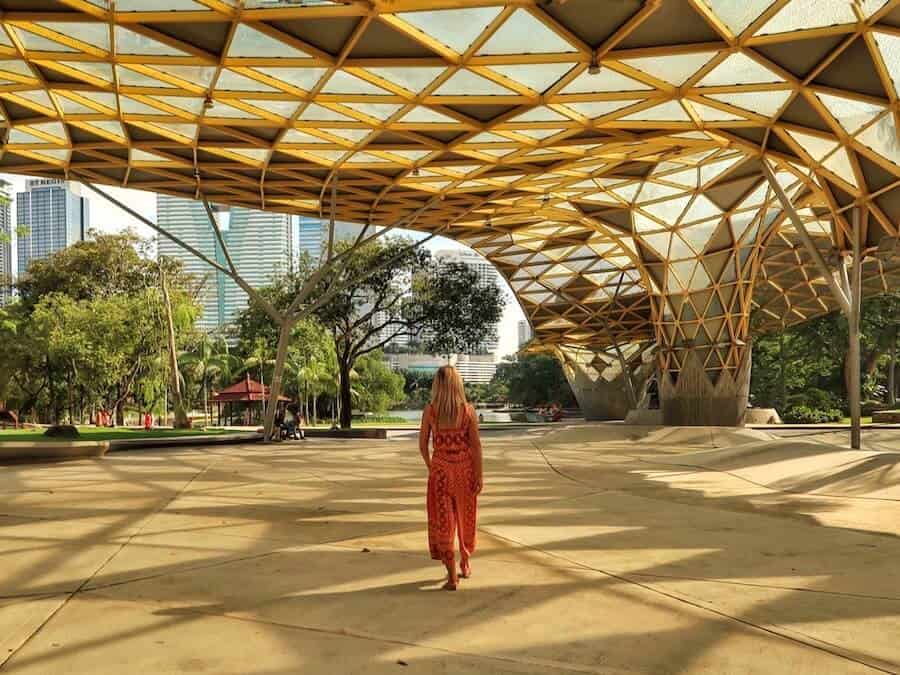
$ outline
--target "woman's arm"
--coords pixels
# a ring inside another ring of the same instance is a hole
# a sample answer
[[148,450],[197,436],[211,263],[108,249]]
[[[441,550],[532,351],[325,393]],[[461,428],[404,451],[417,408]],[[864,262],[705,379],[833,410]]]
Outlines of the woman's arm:
[[473,461],[473,466],[476,484],[474,488],[477,495],[481,492],[483,485],[483,459],[478,420],[474,406],[471,406],[469,418],[469,436]]
[[430,405],[427,405],[423,412],[421,422],[419,434],[419,449],[427,468],[430,470],[430,464],[431,462],[429,450],[429,440],[431,433],[431,412]]

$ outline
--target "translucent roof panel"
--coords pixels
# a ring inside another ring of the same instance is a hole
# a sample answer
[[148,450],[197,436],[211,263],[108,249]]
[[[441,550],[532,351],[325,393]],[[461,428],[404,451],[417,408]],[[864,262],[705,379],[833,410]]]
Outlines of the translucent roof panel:
[[459,53],[465,52],[482,32],[499,14],[502,8],[498,7],[484,7],[453,10],[427,11],[398,14],[398,16],[425,34]]
[[546,25],[525,9],[519,9],[512,13],[494,34],[490,36],[485,44],[479,49],[478,54],[483,55],[503,55],[541,53],[557,53],[574,52],[575,48]]

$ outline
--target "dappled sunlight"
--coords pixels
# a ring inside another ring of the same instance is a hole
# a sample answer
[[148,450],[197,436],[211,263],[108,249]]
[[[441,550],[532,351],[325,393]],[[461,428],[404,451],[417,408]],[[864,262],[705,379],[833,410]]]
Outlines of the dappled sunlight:
[[484,673],[748,672],[867,672],[900,668],[900,593],[900,538],[885,535],[899,519],[895,432],[874,432],[862,453],[852,453],[829,437],[796,439],[702,430],[657,432],[603,424],[560,427],[555,431],[489,436],[485,442],[485,478],[473,575],[456,593],[442,593],[443,569],[428,557],[424,505],[425,471],[413,440],[333,441],[123,453],[100,460],[7,468],[0,477],[4,508],[0,514],[0,619],[5,673],[27,673],[108,671],[254,673],[331,672],[396,672],[400,660],[423,672]]

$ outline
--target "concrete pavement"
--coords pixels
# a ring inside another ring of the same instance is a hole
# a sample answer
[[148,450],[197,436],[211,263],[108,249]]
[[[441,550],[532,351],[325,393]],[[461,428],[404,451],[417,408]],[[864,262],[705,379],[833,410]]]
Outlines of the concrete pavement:
[[441,592],[442,570],[426,556],[423,469],[413,440],[331,441],[121,453],[97,460],[0,468],[0,673],[259,673],[855,673],[900,672],[900,430],[869,431],[862,452],[849,451],[844,433],[782,439],[760,431],[641,429],[603,424],[491,434],[485,441],[486,475],[474,576],[455,593]]

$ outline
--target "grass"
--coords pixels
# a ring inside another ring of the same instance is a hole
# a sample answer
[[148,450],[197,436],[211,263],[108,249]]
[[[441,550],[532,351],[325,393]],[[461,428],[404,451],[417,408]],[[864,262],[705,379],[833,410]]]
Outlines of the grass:
[[[872,416],[861,416],[861,424],[872,424]],[[843,417],[839,424],[850,425],[851,421],[851,417]]]
[[[146,431],[142,429],[120,428],[99,428],[91,426],[82,426],[78,427],[80,434],[80,440],[89,441],[121,440],[155,438],[164,438],[207,435],[217,435],[231,432],[223,429],[193,429],[187,430],[157,429]],[[44,429],[27,429],[25,430],[0,430],[0,442],[9,441],[46,441],[50,442],[67,441],[68,439],[44,437]]]

